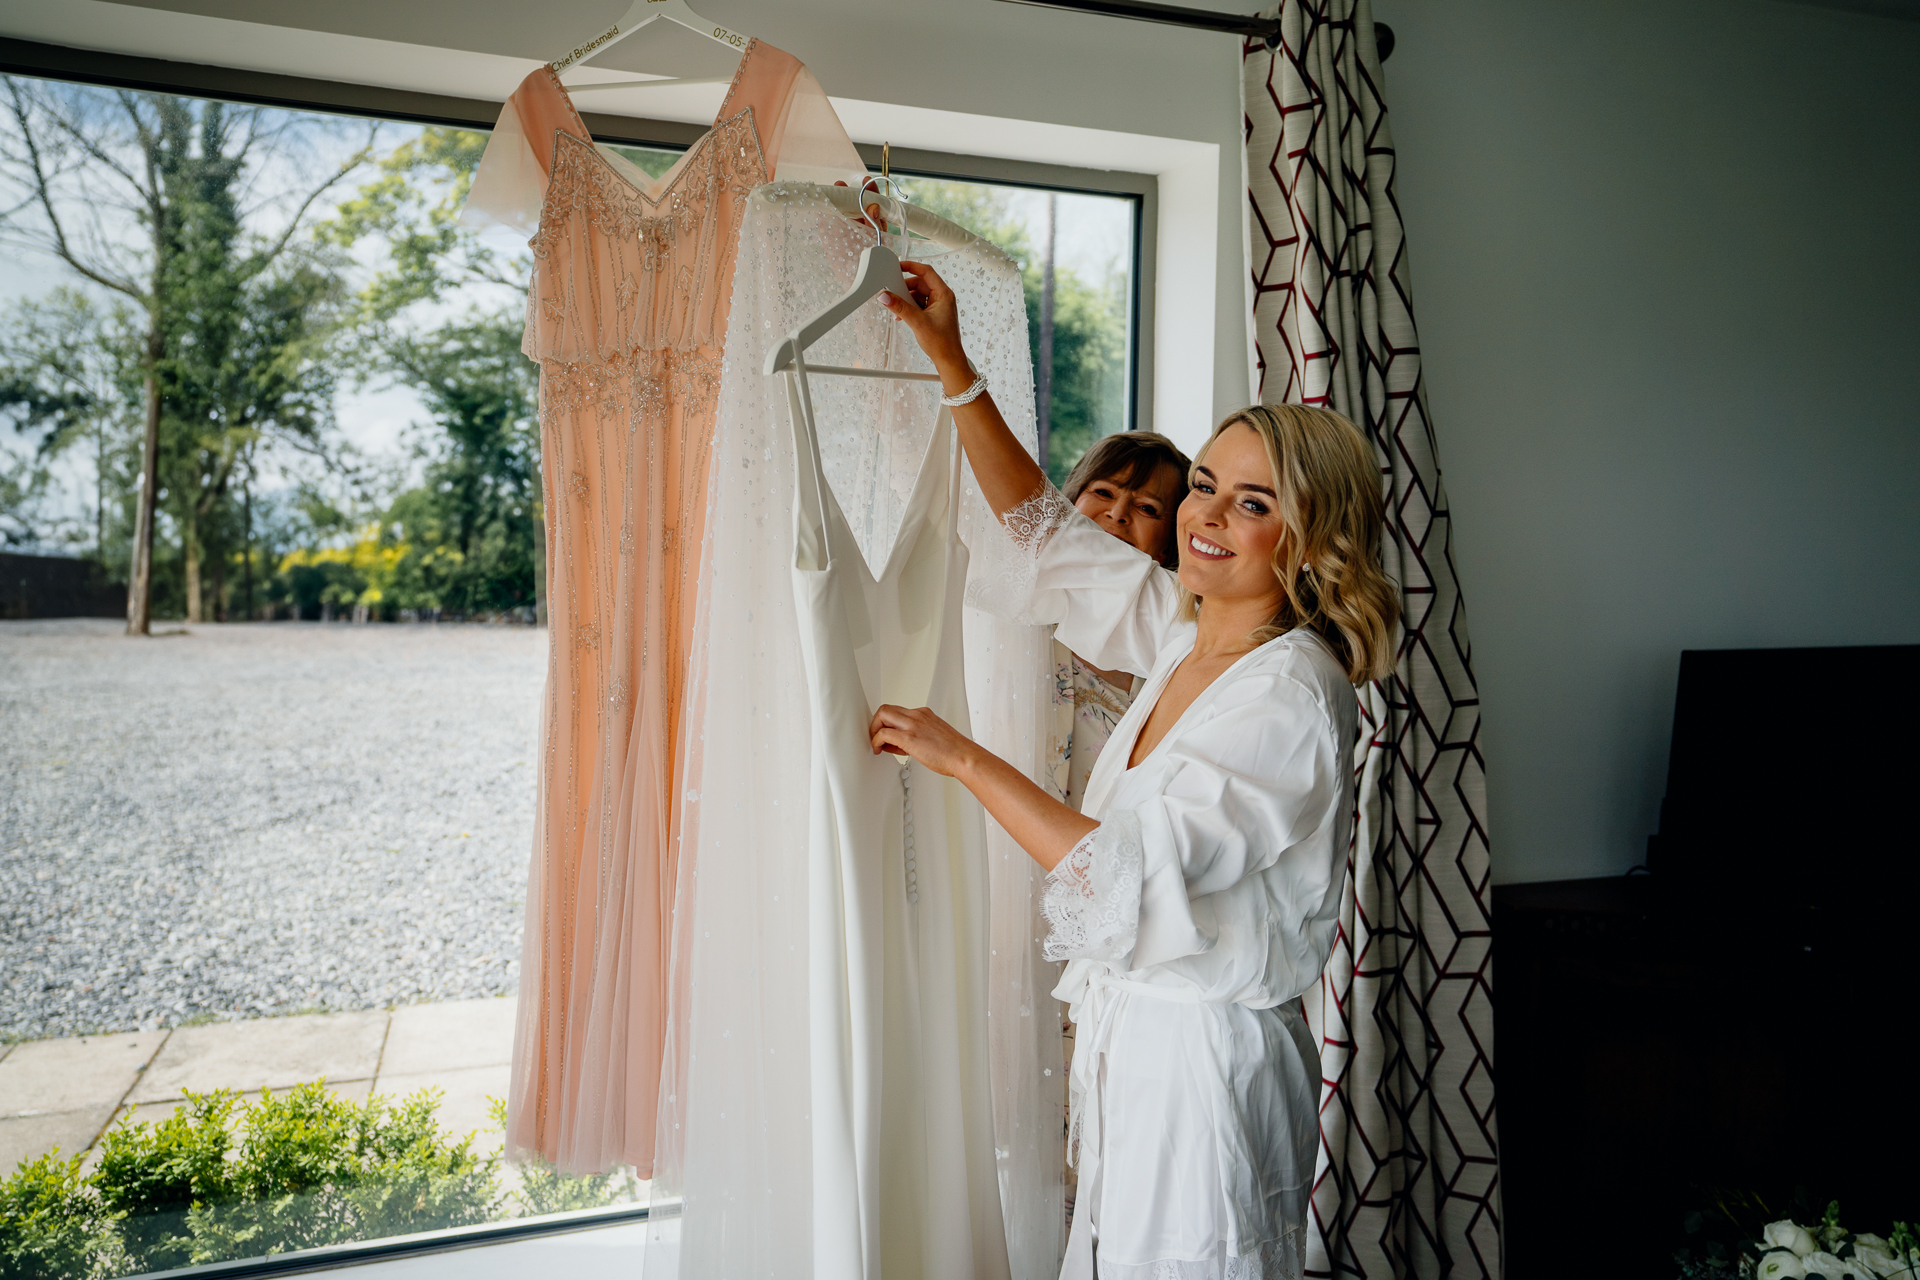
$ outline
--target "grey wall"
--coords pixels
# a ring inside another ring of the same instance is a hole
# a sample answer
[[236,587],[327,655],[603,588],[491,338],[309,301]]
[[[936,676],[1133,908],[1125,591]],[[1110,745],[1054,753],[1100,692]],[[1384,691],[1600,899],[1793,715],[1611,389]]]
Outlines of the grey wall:
[[[1771,1],[1595,0],[1577,6],[1516,0],[1376,0],[1400,41],[1385,73],[1425,365],[1482,691],[1496,881],[1612,875],[1641,860],[1663,789],[1678,652],[1683,648],[1920,643],[1920,322],[1920,24]],[[1910,674],[1821,668],[1768,697],[1871,697],[1875,682]]]

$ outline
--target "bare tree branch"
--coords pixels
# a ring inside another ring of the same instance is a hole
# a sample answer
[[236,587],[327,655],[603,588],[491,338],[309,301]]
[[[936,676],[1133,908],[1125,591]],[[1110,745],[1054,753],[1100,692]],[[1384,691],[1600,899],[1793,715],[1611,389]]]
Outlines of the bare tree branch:
[[32,177],[31,195],[49,225],[51,250],[70,267],[85,278],[103,287],[123,294],[144,304],[148,299],[133,281],[112,275],[83,260],[74,250],[53,198],[53,185],[40,143],[34,132],[29,105],[24,99],[19,83],[12,77],[6,77],[10,108],[24,145]]
[[301,201],[283,231],[261,258],[261,269],[279,257],[302,226],[307,214],[315,203],[322,196],[365,164],[373,155],[373,143],[370,139],[368,144],[348,158],[325,183],[314,189]]

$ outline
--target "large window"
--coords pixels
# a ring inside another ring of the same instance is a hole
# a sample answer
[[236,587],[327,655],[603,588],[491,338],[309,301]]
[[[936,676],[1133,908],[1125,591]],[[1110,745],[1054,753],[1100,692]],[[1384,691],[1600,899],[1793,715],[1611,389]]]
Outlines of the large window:
[[[454,219],[487,136],[471,123],[420,123],[7,76],[0,84],[0,228],[10,267],[0,278],[0,573],[0,647],[0,1242],[51,1275],[103,1277],[502,1222],[528,1224],[645,1201],[628,1170],[585,1179],[503,1162],[496,1099],[505,1095],[533,810],[537,703],[546,663],[537,373],[519,352],[527,250],[510,235],[474,235]],[[1048,468],[1059,480],[1097,436],[1132,426],[1136,398],[1141,197],[969,176],[944,164],[906,183],[909,198],[996,241],[1022,264]],[[135,646],[120,638],[138,509],[149,382],[160,390],[151,572],[155,640]],[[619,154],[655,176],[672,164],[687,131],[633,127]]]
[[[79,610],[35,590],[0,634],[0,1236],[0,1253],[38,1275],[119,1275],[625,1204],[641,1189],[627,1171],[576,1180],[534,1164],[505,1167],[495,1100],[506,1094],[534,795],[536,708],[545,666],[536,370],[521,353],[526,247],[470,235],[452,219],[487,136],[473,129],[361,119],[14,77],[0,84],[0,231],[25,269],[5,274],[0,331],[0,534],[10,545],[6,573],[66,581]],[[155,639],[135,645],[120,634],[121,616],[139,498],[148,381],[160,389],[152,568]]]

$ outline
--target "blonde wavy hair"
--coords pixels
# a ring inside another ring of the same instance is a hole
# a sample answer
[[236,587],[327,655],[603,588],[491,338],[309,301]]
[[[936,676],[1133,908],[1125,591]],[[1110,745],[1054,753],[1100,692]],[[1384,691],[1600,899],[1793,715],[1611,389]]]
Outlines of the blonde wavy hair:
[[[1401,615],[1400,592],[1379,563],[1385,520],[1379,469],[1372,450],[1353,424],[1337,413],[1310,405],[1255,405],[1236,411],[1220,422],[1193,464],[1202,465],[1214,441],[1231,426],[1246,425],[1262,439],[1274,476],[1278,510],[1286,531],[1273,552],[1272,568],[1285,596],[1273,621],[1251,633],[1256,645],[1303,626],[1325,639],[1355,685],[1386,677],[1396,660],[1395,630]],[[1182,588],[1182,616],[1194,620],[1203,601]]]

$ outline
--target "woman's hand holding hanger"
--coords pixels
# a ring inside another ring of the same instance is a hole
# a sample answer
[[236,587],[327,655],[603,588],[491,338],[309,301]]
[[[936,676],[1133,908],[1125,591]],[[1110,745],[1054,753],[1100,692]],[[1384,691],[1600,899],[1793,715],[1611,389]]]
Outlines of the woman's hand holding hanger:
[[905,307],[895,295],[881,294],[881,302],[908,327],[941,376],[943,392],[952,397],[970,388],[976,375],[963,347],[956,295],[932,267],[920,262],[903,259],[902,266],[908,288],[919,309]]
[[[959,326],[957,298],[939,275],[923,263],[903,259],[902,265],[909,289],[921,310],[903,307],[893,294],[881,294],[879,300],[907,325],[941,377],[943,393],[952,397],[969,389],[976,375],[963,349]],[[876,233],[883,234],[891,227],[879,201],[865,203],[863,214],[848,214],[851,220],[869,225]],[[836,181],[835,186],[846,187],[846,181]]]
[[[1047,479],[1008,427],[989,393],[982,393],[966,404],[952,406],[953,418],[963,447],[986,500],[999,518],[1040,492]],[[945,396],[958,396],[971,388],[977,375],[962,346],[957,297],[936,271],[925,263],[905,259],[900,265],[917,307],[908,305],[889,292],[878,295],[881,302],[906,325],[934,365]],[[848,214],[884,233],[888,226],[881,201],[865,202],[864,215]]]
[[[989,391],[968,402],[952,406],[952,414],[964,451],[988,503],[998,517],[1036,495],[1047,481],[1039,466],[1008,428]],[[906,325],[939,374],[944,395],[956,396],[971,388],[977,376],[962,344],[957,297],[933,267],[917,261],[901,262],[908,288],[917,306],[910,306],[891,294],[880,294],[880,300],[896,318]]]

